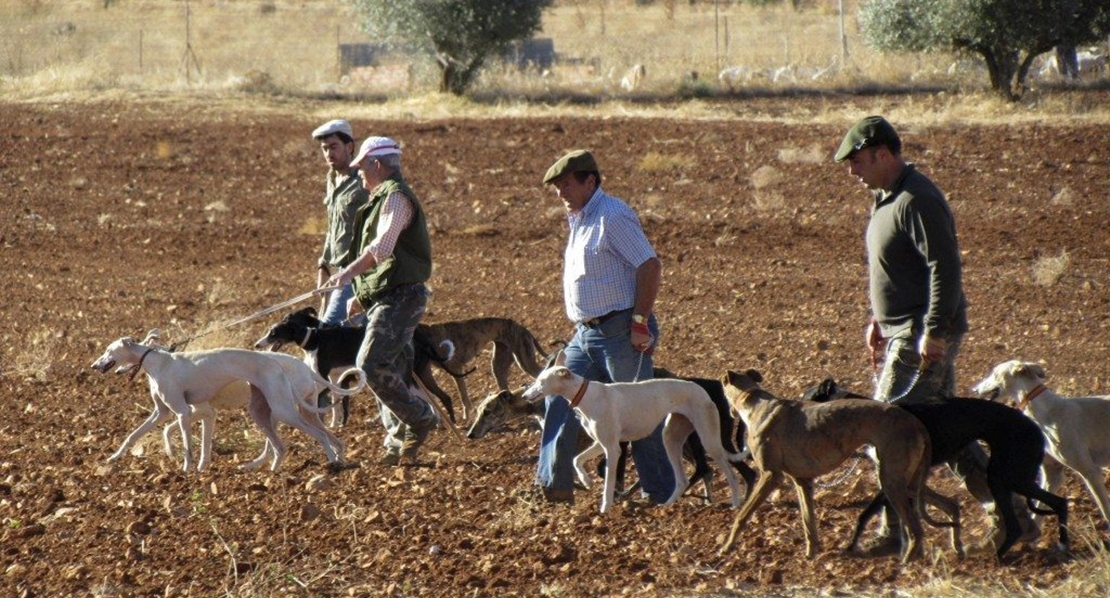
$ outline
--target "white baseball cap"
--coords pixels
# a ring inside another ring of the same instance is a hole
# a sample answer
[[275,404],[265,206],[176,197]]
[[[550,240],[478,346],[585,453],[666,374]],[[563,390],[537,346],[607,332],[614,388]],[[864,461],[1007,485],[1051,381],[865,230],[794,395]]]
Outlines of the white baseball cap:
[[401,154],[401,149],[398,143],[392,139],[387,137],[369,137],[363,141],[359,151],[350,164],[351,167],[356,167],[367,157],[377,157],[395,154]]
[[326,122],[315,129],[312,133],[313,139],[320,139],[338,133],[342,133],[351,138],[354,137],[352,128],[348,121],[343,119],[337,119]]

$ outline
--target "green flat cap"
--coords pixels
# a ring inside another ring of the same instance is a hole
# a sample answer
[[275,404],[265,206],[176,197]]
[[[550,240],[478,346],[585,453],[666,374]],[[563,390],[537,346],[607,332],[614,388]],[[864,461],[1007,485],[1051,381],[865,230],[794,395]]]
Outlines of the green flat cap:
[[846,159],[854,153],[867,147],[886,145],[894,152],[901,151],[901,142],[899,136],[890,123],[880,116],[868,116],[857,123],[848,131],[835,155],[835,161],[840,162]]
[[543,178],[543,184],[549,184],[556,179],[565,174],[580,172],[599,172],[596,161],[591,153],[587,150],[573,150],[562,157],[549,168]]

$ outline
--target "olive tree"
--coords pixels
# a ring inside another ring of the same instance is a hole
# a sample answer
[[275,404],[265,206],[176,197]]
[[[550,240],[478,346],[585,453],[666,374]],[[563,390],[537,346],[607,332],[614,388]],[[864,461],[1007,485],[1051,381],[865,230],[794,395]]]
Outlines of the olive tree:
[[860,25],[867,43],[880,51],[903,52],[921,52],[948,50],[978,55],[985,61],[992,88],[1011,100],[1018,100],[1024,91],[1026,77],[1033,59],[1059,44],[1076,45],[1095,42],[1110,29],[1110,3],[1105,0],[869,0],[860,7]]
[[513,42],[529,38],[540,28],[543,9],[550,5],[551,0],[351,0],[363,18],[364,27],[373,39],[388,44],[425,50],[434,55],[441,72],[440,91],[461,95],[469,88],[488,59],[501,53]]

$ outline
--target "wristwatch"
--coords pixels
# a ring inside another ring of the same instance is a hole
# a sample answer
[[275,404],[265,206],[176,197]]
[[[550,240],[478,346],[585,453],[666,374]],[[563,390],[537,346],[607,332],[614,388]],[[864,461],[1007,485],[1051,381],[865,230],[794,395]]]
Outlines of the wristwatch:
[[643,315],[639,314],[633,314],[631,318],[631,322],[638,324],[647,324],[647,317]]

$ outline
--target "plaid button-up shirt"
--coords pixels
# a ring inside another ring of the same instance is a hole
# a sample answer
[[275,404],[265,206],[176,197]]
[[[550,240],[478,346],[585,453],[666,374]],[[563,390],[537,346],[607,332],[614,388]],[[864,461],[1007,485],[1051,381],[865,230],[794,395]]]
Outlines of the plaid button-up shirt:
[[624,202],[603,192],[599,187],[580,212],[568,214],[569,233],[564,266],[564,299],[568,318],[575,322],[581,322],[616,311],[632,308],[635,301],[637,268],[656,255],[642,228],[635,212]]

